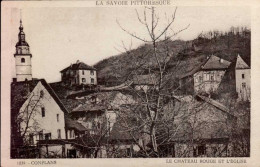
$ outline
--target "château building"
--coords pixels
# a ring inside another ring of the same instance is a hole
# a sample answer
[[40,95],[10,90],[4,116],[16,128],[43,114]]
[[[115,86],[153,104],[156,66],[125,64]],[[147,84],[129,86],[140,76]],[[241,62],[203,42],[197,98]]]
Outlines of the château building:
[[97,76],[96,69],[78,60],[76,63],[72,64],[66,68],[61,71],[61,78],[62,82],[68,85],[97,85]]
[[201,64],[200,66],[196,67],[191,71],[185,74],[180,77],[180,85],[183,89],[188,90],[189,90],[189,93],[207,93],[209,94],[213,92],[216,92],[221,82],[223,77],[225,74],[231,63],[228,61],[214,55],[210,55],[212,56],[208,56],[206,61]]

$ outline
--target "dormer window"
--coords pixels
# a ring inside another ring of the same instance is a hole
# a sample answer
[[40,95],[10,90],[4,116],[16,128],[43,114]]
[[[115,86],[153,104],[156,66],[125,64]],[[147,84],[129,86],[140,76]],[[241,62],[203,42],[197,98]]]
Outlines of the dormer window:
[[94,75],[94,70],[91,70],[90,74],[91,72],[91,75]]
[[21,58],[21,63],[25,63],[25,58]]

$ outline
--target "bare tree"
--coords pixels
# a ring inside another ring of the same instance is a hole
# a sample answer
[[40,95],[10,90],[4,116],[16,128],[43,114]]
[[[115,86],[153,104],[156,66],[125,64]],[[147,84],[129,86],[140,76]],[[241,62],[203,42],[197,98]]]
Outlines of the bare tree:
[[[133,137],[141,149],[145,156],[160,156],[159,147],[164,137],[162,131],[168,128],[168,123],[174,120],[174,117],[167,117],[166,111],[164,107],[171,97],[172,93],[178,90],[177,84],[174,84],[174,78],[176,77],[180,61],[172,56],[172,51],[169,45],[172,39],[178,35],[181,32],[187,29],[189,25],[178,31],[173,31],[173,26],[175,21],[177,8],[175,8],[174,13],[169,17],[165,14],[166,25],[161,29],[158,28],[161,20],[159,16],[155,11],[155,7],[145,7],[142,18],[137,9],[136,12],[137,18],[141,25],[145,26],[149,38],[142,37],[135,33],[128,30],[122,26],[117,19],[117,22],[121,29],[132,37],[149,45],[149,49],[138,56],[137,60],[131,60],[132,70],[128,72],[127,76],[120,76],[133,83],[129,88],[133,95],[138,99],[135,104],[125,109],[124,107],[118,115],[118,119],[121,119],[128,131]],[[138,138],[135,137],[138,131],[140,136],[147,142],[142,145],[138,144]],[[168,63],[170,59],[176,59],[174,65],[169,72],[168,68]],[[123,47],[127,54],[131,55],[132,53],[123,45]],[[151,150],[147,151],[147,146],[150,145]],[[122,111],[127,109],[129,112]],[[118,69],[114,71],[118,73]],[[128,121],[132,119],[132,123]]]

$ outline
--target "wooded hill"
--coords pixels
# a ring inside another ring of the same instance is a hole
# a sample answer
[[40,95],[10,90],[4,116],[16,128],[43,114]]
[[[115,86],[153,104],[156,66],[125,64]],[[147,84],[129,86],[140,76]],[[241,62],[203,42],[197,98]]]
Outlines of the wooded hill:
[[[244,59],[246,63],[250,66],[251,54],[251,31],[246,28],[236,28],[232,27],[228,32],[211,31],[206,33],[200,34],[196,39],[188,41],[178,40],[171,41],[167,41],[167,45],[169,49],[170,57],[167,67],[168,71],[176,70],[176,66],[178,61],[178,70],[175,77],[182,75],[191,71],[202,63],[209,56],[213,54],[220,57],[224,59],[232,62],[238,53]],[[135,49],[126,52],[119,55],[113,56],[103,60],[94,65],[95,68],[97,68],[98,80],[99,83],[111,86],[119,84],[123,82],[127,79],[126,77],[130,72],[135,70],[139,66],[148,66],[152,68],[155,61],[153,57],[150,53],[152,46],[149,44],[145,44]],[[158,42],[158,50],[162,49],[165,45],[165,42]]]

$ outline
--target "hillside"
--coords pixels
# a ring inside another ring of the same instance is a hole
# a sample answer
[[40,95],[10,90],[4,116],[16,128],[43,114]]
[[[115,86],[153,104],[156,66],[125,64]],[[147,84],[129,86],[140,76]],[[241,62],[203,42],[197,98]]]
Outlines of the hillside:
[[[177,76],[182,75],[191,71],[203,62],[208,56],[213,54],[229,61],[233,61],[237,54],[240,54],[245,61],[250,66],[250,62],[251,34],[250,30],[242,29],[244,31],[236,32],[232,31],[224,33],[216,33],[212,32],[202,35],[195,39],[190,41],[174,40],[176,41],[168,41],[167,44],[169,48],[169,52],[171,56],[168,63],[167,70],[171,71],[175,70]],[[146,66],[153,67],[155,61],[150,53],[151,45],[149,44],[145,44],[135,49],[130,51],[122,54],[110,57],[99,62],[94,66],[98,71],[98,82],[101,84],[112,85],[116,85],[121,83],[125,81],[127,76],[130,71],[134,71],[136,67],[141,66]],[[159,51],[164,47],[159,41],[158,46]],[[209,36],[210,33],[214,34]]]

